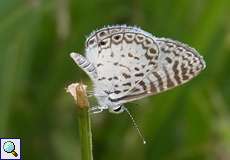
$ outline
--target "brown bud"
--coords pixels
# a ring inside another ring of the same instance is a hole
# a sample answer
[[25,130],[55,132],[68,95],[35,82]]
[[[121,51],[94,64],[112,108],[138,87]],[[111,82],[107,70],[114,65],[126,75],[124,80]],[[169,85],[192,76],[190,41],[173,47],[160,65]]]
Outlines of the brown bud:
[[89,107],[89,104],[87,95],[86,90],[87,86],[85,85],[81,82],[79,83],[74,83],[70,84],[67,88],[67,92],[71,94],[74,98],[77,105],[81,108]]

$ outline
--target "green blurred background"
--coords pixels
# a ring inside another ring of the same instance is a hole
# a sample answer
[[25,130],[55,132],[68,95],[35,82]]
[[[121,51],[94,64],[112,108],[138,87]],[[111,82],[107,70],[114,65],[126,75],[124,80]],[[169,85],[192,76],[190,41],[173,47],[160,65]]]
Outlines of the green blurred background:
[[73,51],[84,53],[84,41],[90,32],[105,25],[118,24],[136,25],[149,32],[159,37],[169,37],[189,44],[198,50],[204,57],[208,66],[199,76],[187,84],[170,91],[127,104],[130,111],[134,116],[147,141],[147,145],[143,145],[127,114],[114,115],[106,112],[92,116],[94,159],[99,160],[124,160],[128,159],[137,160],[149,159],[154,160],[230,160],[230,44],[230,0],[126,0],[80,0],[0,0],[0,137],[18,137],[22,139],[22,152],[24,160],[80,160],[80,149],[76,108],[72,98],[66,93],[64,88],[70,83],[82,80],[85,84],[92,85],[86,74],[77,67],[69,57],[69,53]]

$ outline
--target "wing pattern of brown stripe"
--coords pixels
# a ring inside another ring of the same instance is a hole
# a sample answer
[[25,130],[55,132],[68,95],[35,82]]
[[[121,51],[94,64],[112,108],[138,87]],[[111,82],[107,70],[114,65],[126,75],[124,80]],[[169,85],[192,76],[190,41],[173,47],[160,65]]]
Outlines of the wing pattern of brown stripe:
[[152,72],[153,75],[157,78],[159,86],[158,84],[158,86],[160,90],[160,91],[164,90],[163,85],[163,81],[161,76],[156,72]]
[[153,93],[157,93],[157,89],[155,85],[151,80],[149,77],[147,77],[149,81],[150,85],[150,92]]
[[175,85],[171,79],[167,70],[166,67],[163,67],[164,71],[166,75],[167,81],[167,88],[171,88],[175,86]]
[[179,62],[177,61],[175,61],[172,68],[174,73],[174,77],[177,83],[177,84],[181,84],[182,83],[180,78],[179,75],[179,70],[177,69]]

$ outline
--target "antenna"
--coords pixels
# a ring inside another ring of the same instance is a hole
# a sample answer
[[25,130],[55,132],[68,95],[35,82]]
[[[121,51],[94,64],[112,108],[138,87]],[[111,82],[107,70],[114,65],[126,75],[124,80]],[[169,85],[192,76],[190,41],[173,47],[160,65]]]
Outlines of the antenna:
[[126,107],[124,107],[124,109],[128,114],[132,121],[133,125],[133,127],[137,130],[138,134],[142,140],[143,142],[143,144],[147,144],[146,143],[145,139],[138,126],[134,119],[134,118]]

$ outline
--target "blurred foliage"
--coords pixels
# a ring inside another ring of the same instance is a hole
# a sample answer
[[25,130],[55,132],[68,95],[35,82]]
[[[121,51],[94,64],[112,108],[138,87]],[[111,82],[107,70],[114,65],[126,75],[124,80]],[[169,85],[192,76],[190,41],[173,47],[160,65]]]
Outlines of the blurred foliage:
[[78,51],[83,54],[85,37],[92,31],[105,25],[122,24],[137,25],[159,37],[169,37],[189,44],[197,49],[204,57],[207,63],[207,69],[189,83],[170,91],[128,104],[127,106],[135,117],[147,141],[146,145],[142,144],[127,114],[113,115],[105,112],[92,117],[94,149],[95,159],[106,160],[144,159],[167,160],[230,160],[230,77],[229,71],[230,67],[230,0],[126,0],[81,0],[0,0],[0,7],[0,137],[18,137],[22,139],[23,159],[42,160],[49,160],[80,159],[80,151],[76,108],[73,101],[64,89],[69,83],[82,80],[85,84],[91,84],[85,73],[78,68],[69,57],[69,52]]

